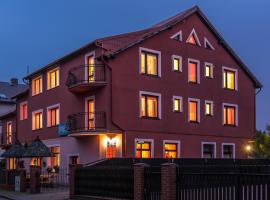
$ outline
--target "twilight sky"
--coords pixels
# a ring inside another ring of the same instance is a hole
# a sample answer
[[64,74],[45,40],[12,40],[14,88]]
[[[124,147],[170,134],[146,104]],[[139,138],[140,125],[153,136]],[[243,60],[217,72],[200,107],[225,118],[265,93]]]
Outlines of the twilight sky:
[[23,78],[26,74],[28,65],[31,72],[68,53],[82,46],[96,38],[142,29],[154,24],[194,5],[199,5],[203,11],[231,46],[249,67],[250,69],[262,83],[264,87],[260,94],[257,95],[257,129],[264,129],[267,123],[270,123],[270,78],[268,77],[270,73],[270,65],[268,61],[270,54],[270,0],[224,0],[220,1],[206,0],[116,0],[48,0],[44,1],[30,0],[0,0],[0,81],[7,81],[12,77]]

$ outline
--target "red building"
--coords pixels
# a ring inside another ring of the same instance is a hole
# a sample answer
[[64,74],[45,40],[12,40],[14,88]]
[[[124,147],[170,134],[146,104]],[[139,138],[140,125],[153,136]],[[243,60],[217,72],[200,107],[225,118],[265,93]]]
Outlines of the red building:
[[17,137],[22,142],[28,142],[39,136],[47,146],[51,147],[57,156],[46,161],[47,166],[59,165],[64,166],[74,162],[86,163],[108,157],[183,157],[242,158],[246,157],[245,147],[250,139],[254,136],[256,127],[256,90],[262,87],[260,83],[224,40],[198,7],[194,7],[175,16],[146,29],[140,31],[98,39],[75,51],[51,63],[26,77],[29,82],[29,91],[16,97],[17,101]]

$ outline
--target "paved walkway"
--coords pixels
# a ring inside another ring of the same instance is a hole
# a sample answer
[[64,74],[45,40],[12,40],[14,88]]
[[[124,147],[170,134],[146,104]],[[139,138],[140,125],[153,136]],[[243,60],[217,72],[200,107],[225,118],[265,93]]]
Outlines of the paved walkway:
[[68,191],[58,191],[42,193],[38,194],[22,193],[12,191],[2,190],[0,188],[0,200],[4,199],[13,200],[68,200],[69,195]]

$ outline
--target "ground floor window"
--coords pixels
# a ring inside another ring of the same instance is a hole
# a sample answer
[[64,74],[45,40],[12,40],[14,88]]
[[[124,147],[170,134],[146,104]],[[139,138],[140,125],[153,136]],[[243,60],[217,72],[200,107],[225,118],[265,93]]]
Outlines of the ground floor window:
[[151,158],[151,152],[152,142],[148,141],[137,141],[136,144],[136,157],[139,158]]
[[16,158],[8,158],[8,169],[11,170],[16,169]]
[[39,158],[33,157],[35,158],[31,158],[31,160],[30,165],[33,166],[41,166],[41,159]]
[[222,149],[223,147],[222,151],[223,153],[222,157],[225,158],[231,159],[235,157],[235,145],[233,144],[222,144]]
[[177,158],[178,156],[178,145],[177,143],[167,142],[165,143],[164,144],[164,157],[167,158]]
[[71,155],[73,156],[69,156],[69,164],[74,165],[80,164],[79,163],[79,156],[77,155]]
[[60,147],[58,146],[53,146],[55,147],[50,147],[51,152],[54,154],[54,157],[49,158],[49,161],[48,166],[55,168],[53,167],[59,167],[60,165]]
[[216,147],[215,143],[203,143],[202,146],[202,158],[215,158],[216,156]]

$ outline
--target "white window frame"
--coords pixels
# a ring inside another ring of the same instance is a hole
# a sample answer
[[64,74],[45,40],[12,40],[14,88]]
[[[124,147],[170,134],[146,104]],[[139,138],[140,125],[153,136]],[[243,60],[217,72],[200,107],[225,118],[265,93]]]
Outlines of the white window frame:
[[[200,61],[195,59],[189,58],[188,59],[188,83],[200,84]],[[197,63],[197,81],[198,79],[197,83],[191,82],[190,79],[189,73],[190,75],[189,64],[190,62],[194,62]]]
[[[213,79],[214,77],[214,67],[213,63],[205,62],[204,65],[204,77],[207,78]],[[206,74],[206,67],[207,65],[210,66],[212,74],[211,72],[210,77],[207,77]]]
[[224,158],[224,146],[227,145],[233,146],[233,159],[235,159],[235,151],[236,151],[235,147],[235,143],[222,143],[221,147],[222,149],[221,148],[222,154],[222,158]]
[[[85,100],[85,113],[88,113],[88,102],[89,100],[93,100],[94,102],[94,113],[96,110],[96,104],[95,97],[94,95],[92,96],[86,97]],[[85,125],[84,123],[85,127],[85,130],[87,130],[88,124],[88,115],[85,115]],[[95,116],[96,118],[95,114],[93,115],[94,119],[94,128],[96,124],[95,121]]]
[[142,47],[139,47],[139,73],[140,75],[144,75],[141,70],[141,54],[143,51],[155,54],[159,55],[158,56],[158,77],[161,77],[161,51],[159,51],[155,50]]
[[238,105],[236,104],[226,103],[222,103],[222,122],[223,126],[227,126],[224,122],[224,107],[227,106],[231,107],[235,107],[235,125],[233,125],[237,127],[238,125],[238,116],[239,118],[238,113]]
[[[43,109],[39,109],[39,110],[32,111],[32,117],[31,121],[32,125],[32,130],[36,131],[34,130],[40,130],[44,128],[44,125],[43,127],[44,124],[43,125],[44,118],[44,116]],[[34,127],[33,121],[34,115],[37,113],[42,113],[42,123],[41,121],[42,125],[42,128],[36,129]]]
[[[19,113],[20,117],[19,115],[20,121],[28,119],[28,101],[24,101],[20,103],[19,106]],[[25,105],[27,105],[27,114],[26,118],[23,118],[22,120],[21,111],[21,107]]]
[[[32,79],[31,80],[31,94],[32,96],[36,96],[42,94],[43,92],[43,77],[44,76],[40,75]],[[33,93],[33,82],[38,79],[41,79],[41,89],[40,93],[36,94]]]
[[[149,95],[158,97],[158,119],[162,119],[162,109],[161,111],[162,105],[161,106],[162,102],[162,99],[161,101],[162,95],[160,93],[156,93],[145,91],[139,91],[139,117],[142,118],[143,116],[141,114],[141,99],[142,95]],[[149,119],[151,119],[150,117]]]
[[151,158],[154,158],[154,139],[149,139],[135,138],[134,143],[134,154],[135,156],[133,157],[136,157],[136,144],[139,142],[150,142],[151,144]]
[[201,46],[201,44],[198,36],[195,30],[195,28],[193,28],[186,41],[186,43],[190,44],[189,43],[188,41],[191,36],[194,35],[195,37],[196,43],[197,41],[198,46]]
[[180,36],[180,40],[178,41],[182,41],[183,37],[182,39],[182,30],[180,30],[180,31],[171,36],[170,39],[174,39],[175,37],[179,35]]
[[[205,100],[205,115],[207,116],[214,116],[214,102],[209,100]],[[211,104],[211,108],[210,113],[211,111],[210,115],[207,114],[206,111],[206,104]]]
[[203,156],[204,150],[203,152],[204,148],[203,150],[204,144],[209,144],[214,145],[214,158],[218,158],[216,156],[216,142],[201,142],[201,158],[204,158],[204,154]]
[[[183,97],[181,96],[174,96],[172,97],[173,105],[173,112],[183,112]],[[180,101],[180,110],[179,111],[175,111],[174,108],[174,101],[175,99],[179,99]]]
[[204,38],[204,46],[207,50],[207,44],[210,46],[211,50],[215,50],[215,48],[213,46],[205,36]]
[[[56,108],[59,108],[59,120],[58,118],[59,122],[60,125],[60,118],[61,120],[60,113],[60,103],[56,104],[55,104],[47,107],[46,111],[47,117],[47,127],[49,127],[54,127],[50,125],[50,126],[49,125],[49,115],[48,114],[49,110]],[[55,126],[57,126],[56,124]]]
[[181,154],[181,148],[180,150],[181,146],[181,141],[179,140],[163,140],[163,158],[165,158],[165,145],[166,143],[173,144],[177,144],[177,158],[180,158]]
[[[172,55],[172,68],[173,72],[182,72],[182,64],[183,66],[182,60],[182,56],[176,55]],[[180,63],[179,70],[175,70],[174,67],[174,59],[179,59],[179,65]]]
[[238,91],[238,70],[234,68],[230,68],[225,66],[222,66],[222,88],[224,89],[228,89],[224,87],[224,71],[227,71],[225,70],[229,71],[233,71],[235,74],[235,90],[233,91]]
[[[60,86],[60,67],[56,67],[54,68],[53,68],[47,71],[46,76],[47,81],[46,79],[47,82],[46,85],[47,85],[47,90],[50,90],[56,88]],[[49,87],[48,81],[49,73],[55,71],[58,70],[59,71],[58,76],[59,74],[58,80],[59,78],[58,82],[59,80],[59,84],[56,86],[52,88],[49,88],[48,85]]]
[[[84,58],[85,70],[85,80],[89,81],[88,80],[88,66],[87,65],[88,61],[88,57],[93,56],[95,62],[95,58],[96,54],[95,56],[95,51],[92,51],[90,52],[86,54],[85,54]],[[95,77],[95,72],[94,75]]]
[[[190,106],[189,105],[190,101],[196,101],[197,103],[197,116],[198,120],[197,123],[200,123],[200,99],[192,98],[188,98],[188,120],[190,123]],[[192,120],[191,122],[193,122]]]

